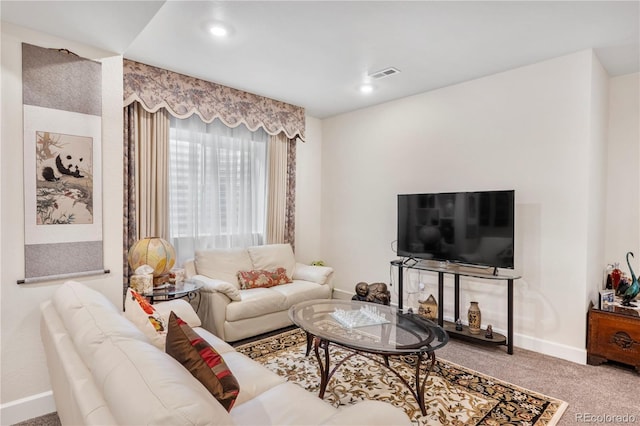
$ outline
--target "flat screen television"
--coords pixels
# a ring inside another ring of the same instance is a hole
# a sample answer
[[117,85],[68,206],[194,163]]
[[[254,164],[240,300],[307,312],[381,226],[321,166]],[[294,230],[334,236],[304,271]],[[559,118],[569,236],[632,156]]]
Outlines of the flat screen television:
[[405,194],[398,194],[397,255],[404,257],[418,259],[429,259],[497,268],[514,269],[514,216],[515,212],[514,189],[493,191]]

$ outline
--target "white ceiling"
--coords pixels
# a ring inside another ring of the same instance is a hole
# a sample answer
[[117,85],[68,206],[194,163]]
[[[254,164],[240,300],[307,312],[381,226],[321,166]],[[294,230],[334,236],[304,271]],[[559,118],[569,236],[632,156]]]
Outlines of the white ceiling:
[[[640,68],[640,1],[468,1],[79,1],[2,1],[0,15],[2,20],[70,40],[81,42],[122,55],[130,59],[179,72],[305,107],[309,115],[322,118],[454,84],[582,50],[592,48],[611,76],[637,72]],[[373,82],[377,90],[367,95],[359,94],[358,87],[367,74],[392,66],[402,73]],[[234,29],[232,36],[222,41],[213,39],[203,27],[212,20],[224,21]]]

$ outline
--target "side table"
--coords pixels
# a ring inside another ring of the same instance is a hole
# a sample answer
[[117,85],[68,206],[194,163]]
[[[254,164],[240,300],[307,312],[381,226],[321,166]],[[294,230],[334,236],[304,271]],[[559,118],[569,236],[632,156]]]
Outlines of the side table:
[[610,360],[630,365],[640,374],[640,311],[619,306],[609,306],[604,309],[596,309],[591,302],[588,314],[587,359],[588,365],[598,365]]
[[186,298],[190,303],[198,295],[198,303],[196,309],[196,313],[199,309],[201,299],[200,290],[202,287],[201,283],[188,280],[174,284],[170,284],[165,286],[153,289],[153,292],[141,294],[148,299],[151,304],[157,302],[180,298]]

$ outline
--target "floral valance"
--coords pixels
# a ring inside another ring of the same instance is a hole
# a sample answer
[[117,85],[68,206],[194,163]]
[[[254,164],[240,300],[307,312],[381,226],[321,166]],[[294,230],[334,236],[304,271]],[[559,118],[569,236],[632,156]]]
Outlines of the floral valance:
[[230,127],[235,127],[243,123],[252,131],[262,126],[267,133],[274,135],[284,132],[290,140],[298,137],[304,141],[305,119],[305,112],[303,108],[221,85],[130,60],[124,59],[124,107],[136,101],[140,102],[144,109],[150,112],[154,112],[163,107],[176,117],[185,119],[195,113],[208,124],[217,118]]

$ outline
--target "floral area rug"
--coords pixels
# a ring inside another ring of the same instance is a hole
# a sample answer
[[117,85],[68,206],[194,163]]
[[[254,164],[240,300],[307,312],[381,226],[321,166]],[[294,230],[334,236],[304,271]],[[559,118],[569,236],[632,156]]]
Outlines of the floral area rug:
[[[414,424],[422,426],[431,425],[555,425],[567,406],[566,402],[533,392],[479,373],[441,359],[438,360],[428,380],[425,393],[427,415],[423,416],[413,396],[406,386],[383,366],[362,356],[353,356],[339,368],[329,382],[324,399],[334,406],[349,405],[365,399],[385,401],[404,409]],[[291,382],[296,383],[308,391],[318,393],[320,380],[317,360],[312,350],[309,356],[305,356],[306,336],[302,330],[294,329],[274,336],[239,346],[236,350],[250,357]],[[390,357],[390,365],[412,384],[415,366],[413,356]],[[330,345],[331,368],[351,352],[336,345]]]

